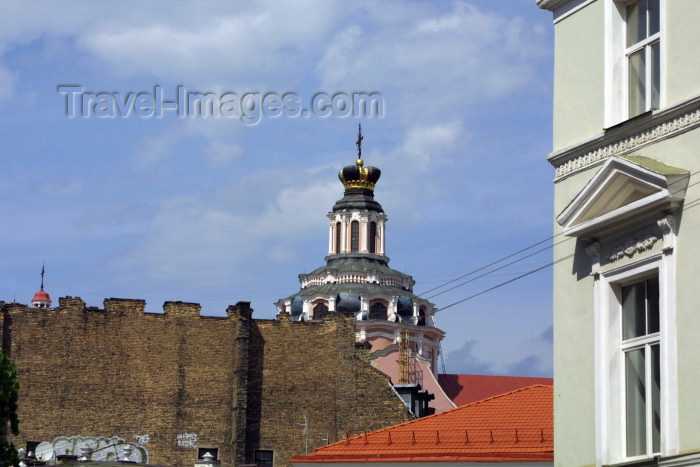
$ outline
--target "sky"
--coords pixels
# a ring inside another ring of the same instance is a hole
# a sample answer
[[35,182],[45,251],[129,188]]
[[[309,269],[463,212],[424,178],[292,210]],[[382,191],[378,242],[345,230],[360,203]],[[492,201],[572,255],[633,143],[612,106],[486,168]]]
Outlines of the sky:
[[[551,13],[538,9],[532,0],[231,2],[31,2],[4,0],[0,6],[0,215],[0,300],[29,303],[40,284],[42,263],[46,267],[45,288],[57,306],[59,296],[77,296],[98,308],[109,297],[146,299],[148,312],[162,312],[163,301],[200,302],[203,315],[224,315],[227,305],[250,300],[256,318],[275,318],[275,302],[299,290],[298,275],[323,265],[328,246],[328,212],[344,192],[336,172],[356,159],[357,124],[362,123],[364,163],[383,170],[374,194],[388,215],[386,249],[392,268],[414,276],[414,291],[437,305],[436,324],[447,333],[442,345],[445,372],[552,376],[552,326],[551,269],[547,268],[488,292],[484,291],[551,262],[553,169],[544,158],[551,151],[553,31]],[[480,278],[476,273],[448,285],[471,281],[434,297],[448,287],[423,293],[541,241],[542,252]],[[219,113],[205,115],[194,105],[171,105],[180,93],[210,93]],[[372,94],[378,103],[375,113],[354,105],[352,95]],[[324,107],[324,96],[335,105]]]

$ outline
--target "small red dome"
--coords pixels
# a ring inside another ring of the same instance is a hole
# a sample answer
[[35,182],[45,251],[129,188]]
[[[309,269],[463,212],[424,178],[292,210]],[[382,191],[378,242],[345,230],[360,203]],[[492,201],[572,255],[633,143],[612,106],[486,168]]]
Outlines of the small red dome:
[[41,301],[46,301],[50,302],[51,300],[49,295],[46,291],[42,290],[41,290],[37,292],[36,292],[32,300],[32,302]]

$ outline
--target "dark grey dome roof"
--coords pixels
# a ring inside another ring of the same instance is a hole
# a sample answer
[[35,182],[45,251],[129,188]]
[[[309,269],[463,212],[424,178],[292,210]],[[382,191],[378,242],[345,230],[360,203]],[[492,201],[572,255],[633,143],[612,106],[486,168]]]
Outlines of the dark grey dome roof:
[[303,310],[303,300],[300,294],[296,294],[298,295],[295,295],[292,301],[291,308],[291,314],[292,318],[296,318],[300,316],[302,314]]
[[343,313],[354,314],[359,312],[361,308],[361,305],[359,293],[351,291],[345,291],[339,293],[336,299],[336,311]]

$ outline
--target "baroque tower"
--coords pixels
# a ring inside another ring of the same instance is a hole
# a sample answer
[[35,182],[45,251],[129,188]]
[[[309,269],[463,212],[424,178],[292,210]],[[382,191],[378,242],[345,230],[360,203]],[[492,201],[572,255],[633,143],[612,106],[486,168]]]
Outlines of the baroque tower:
[[[435,305],[413,293],[414,281],[412,277],[390,268],[386,250],[386,223],[388,219],[382,207],[374,198],[374,190],[382,172],[377,167],[365,167],[361,152],[362,134],[360,129],[357,142],[358,158],[354,164],[343,167],[338,176],[344,187],[344,196],[334,204],[327,216],[329,220],[328,254],[325,258],[326,264],[310,273],[299,275],[301,290],[295,294],[276,302],[278,312],[288,312],[294,321],[319,320],[324,314],[337,312],[354,315],[357,342],[371,344],[373,365],[391,377],[394,383],[417,383],[436,395],[436,405],[442,405],[442,391],[435,381],[441,341],[445,333],[434,325],[433,316],[436,311]],[[402,331],[408,331],[410,352],[409,365],[409,381],[401,381],[397,362]]]

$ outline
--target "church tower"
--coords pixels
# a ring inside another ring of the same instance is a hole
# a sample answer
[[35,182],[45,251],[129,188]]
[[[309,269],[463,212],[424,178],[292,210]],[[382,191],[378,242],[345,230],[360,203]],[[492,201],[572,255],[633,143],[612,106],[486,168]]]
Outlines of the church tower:
[[[382,207],[374,198],[374,190],[382,172],[377,167],[365,166],[361,152],[362,136],[360,127],[357,143],[358,159],[340,171],[339,178],[344,187],[344,196],[335,203],[327,216],[329,220],[328,252],[325,265],[307,274],[299,274],[301,291],[275,303],[279,312],[288,312],[294,321],[319,320],[324,314],[338,312],[352,315],[355,321],[356,341],[371,343],[373,365],[390,376],[395,384],[416,383],[425,386],[424,376],[429,375],[431,381],[437,372],[440,343],[445,333],[434,326],[433,316],[436,310],[435,305],[413,293],[414,281],[412,277],[390,268],[386,250],[386,227],[387,217]],[[408,378],[400,378],[398,364],[401,335],[408,336],[410,352]]]
[[50,308],[52,302],[48,293],[44,289],[44,278],[45,270],[42,264],[41,281],[41,285],[40,290],[35,293],[32,299],[31,303],[33,307],[38,308]]

